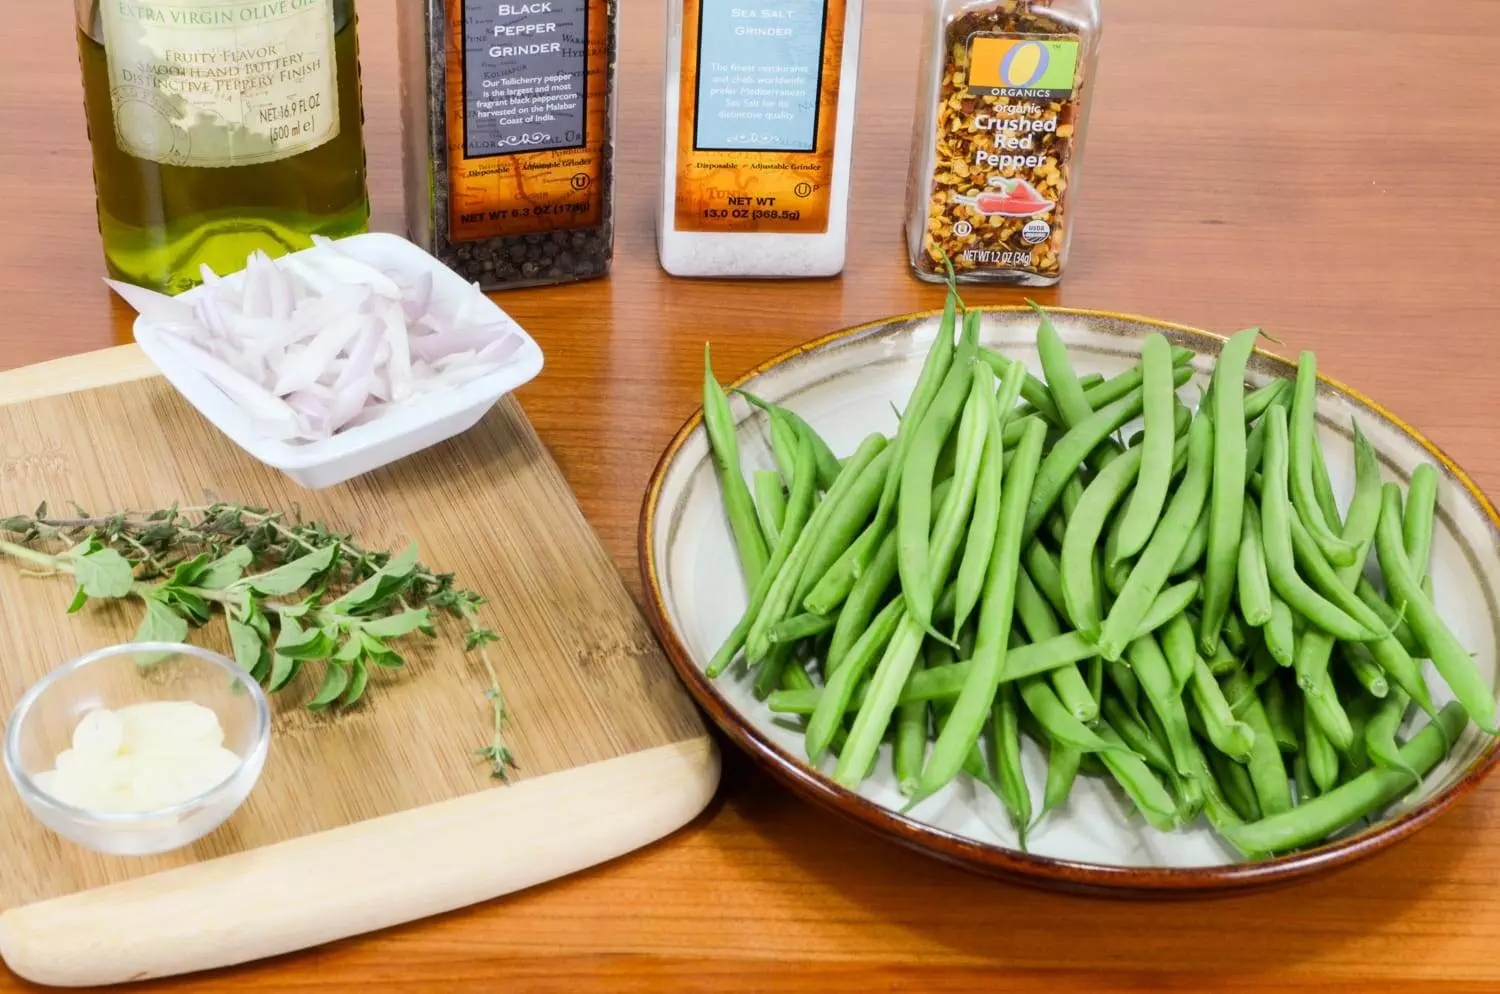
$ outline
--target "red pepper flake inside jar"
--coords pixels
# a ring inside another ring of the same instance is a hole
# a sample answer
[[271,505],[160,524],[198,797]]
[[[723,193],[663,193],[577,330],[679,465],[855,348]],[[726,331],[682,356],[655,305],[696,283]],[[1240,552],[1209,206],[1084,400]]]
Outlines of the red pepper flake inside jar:
[[915,275],[930,281],[943,281],[950,260],[959,281],[1045,286],[1060,280],[1070,241],[1069,199],[1080,155],[1099,44],[1100,18],[1098,0],[995,0],[977,5],[971,0],[932,0],[926,34],[934,41],[924,56],[908,195],[907,242]]

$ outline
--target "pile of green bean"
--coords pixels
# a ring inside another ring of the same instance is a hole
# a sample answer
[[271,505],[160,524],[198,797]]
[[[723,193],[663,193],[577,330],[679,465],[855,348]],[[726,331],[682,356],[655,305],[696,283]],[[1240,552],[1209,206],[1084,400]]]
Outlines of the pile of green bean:
[[[1252,858],[1310,845],[1378,813],[1438,764],[1469,720],[1494,733],[1496,700],[1469,655],[1435,610],[1427,577],[1438,475],[1426,464],[1413,473],[1407,492],[1383,480],[1373,448],[1354,426],[1356,485],[1346,508],[1336,502],[1315,430],[1316,370],[1312,353],[1302,353],[1297,377],[1247,391],[1244,371],[1260,332],[1250,328],[1227,339],[1196,413],[1177,396],[1192,375],[1191,354],[1154,333],[1143,340],[1140,363],[1114,378],[1079,377],[1055,328],[1040,307],[1037,339],[1044,379],[978,342],[980,317],[950,292],[937,335],[893,437],[873,433],[843,460],[794,412],[744,394],[767,413],[777,468],[743,477],[729,402],[705,360],[704,419],[750,598],[745,614],[707,667],[710,678],[741,667],[772,711],[803,720],[807,756],[815,766],[833,754],[833,779],[852,790],[871,775],[888,740],[899,787],[915,806],[964,772],[996,793],[1021,837],[1066,800],[1078,775],[1110,777],[1150,825],[1167,831],[1203,816],[1234,849]],[[1023,733],[1045,748],[1049,763],[1038,812],[1019,763]],[[1422,670],[1426,659],[1457,700],[1438,709]],[[1403,742],[1399,734],[1413,708],[1431,718]]]

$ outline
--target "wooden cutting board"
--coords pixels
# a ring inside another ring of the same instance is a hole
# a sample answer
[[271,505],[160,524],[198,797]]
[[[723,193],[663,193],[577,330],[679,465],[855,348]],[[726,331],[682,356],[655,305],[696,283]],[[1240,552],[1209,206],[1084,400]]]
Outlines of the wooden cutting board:
[[[398,549],[415,539],[423,561],[491,598],[483,619],[502,636],[494,657],[513,718],[506,735],[520,766],[511,785],[498,785],[472,751],[487,742],[486,684],[450,626],[439,640],[405,639],[407,668],[377,672],[362,704],[342,714],[308,712],[306,684],[276,695],[270,759],[249,801],[221,828],[187,850],[150,858],[102,857],[52,835],[25,809],[9,781],[0,787],[0,952],[14,972],[40,983],[67,985],[113,983],[244,962],[419,918],[508,893],[622,855],[679,827],[705,807],[718,781],[718,754],[614,568],[517,403],[503,400],[480,425],[452,441],[339,487],[311,493],[243,454],[176,395],[133,345],[0,374],[0,516],[75,501],[92,512],[227,500],[289,510],[352,532],[370,547]],[[136,605],[91,605],[72,618],[64,614],[72,588],[66,580],[22,578],[10,561],[0,561],[0,713],[8,714],[27,687],[56,665],[86,651],[129,640],[140,618]],[[228,641],[218,618],[192,640],[224,651]]]

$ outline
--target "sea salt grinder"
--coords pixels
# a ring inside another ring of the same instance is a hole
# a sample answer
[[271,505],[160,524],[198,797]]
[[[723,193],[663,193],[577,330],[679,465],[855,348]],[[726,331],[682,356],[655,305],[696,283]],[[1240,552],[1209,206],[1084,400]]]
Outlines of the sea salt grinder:
[[663,179],[658,217],[658,247],[661,266],[672,275],[708,277],[818,277],[838,274],[844,265],[862,0],[772,0],[752,5],[723,0],[668,0]]

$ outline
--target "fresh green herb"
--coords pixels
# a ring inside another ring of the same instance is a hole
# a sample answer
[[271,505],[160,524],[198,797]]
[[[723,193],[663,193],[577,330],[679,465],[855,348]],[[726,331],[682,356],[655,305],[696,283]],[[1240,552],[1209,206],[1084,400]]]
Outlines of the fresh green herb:
[[479,622],[479,610],[487,601],[477,592],[457,587],[452,574],[437,572],[418,561],[415,544],[395,554],[363,548],[347,533],[268,509],[227,503],[95,516],[74,505],[75,517],[52,517],[44,502],[31,514],[0,518],[0,531],[16,538],[0,541],[0,556],[18,561],[29,577],[69,576],[76,586],[68,611],[77,612],[91,599],[137,598],[146,609],[136,637],[139,641],[183,642],[191,629],[208,624],[217,608],[224,615],[234,659],[272,693],[286,688],[304,665],[322,664],[321,685],[305,706],[315,710],[352,707],[365,695],[371,666],[396,669],[405,661],[388,642],[416,632],[435,637],[434,616],[448,615],[464,628],[464,647],[481,665],[491,723],[489,743],[475,752],[503,780],[517,764],[502,736],[508,716],[489,646],[500,637]]

